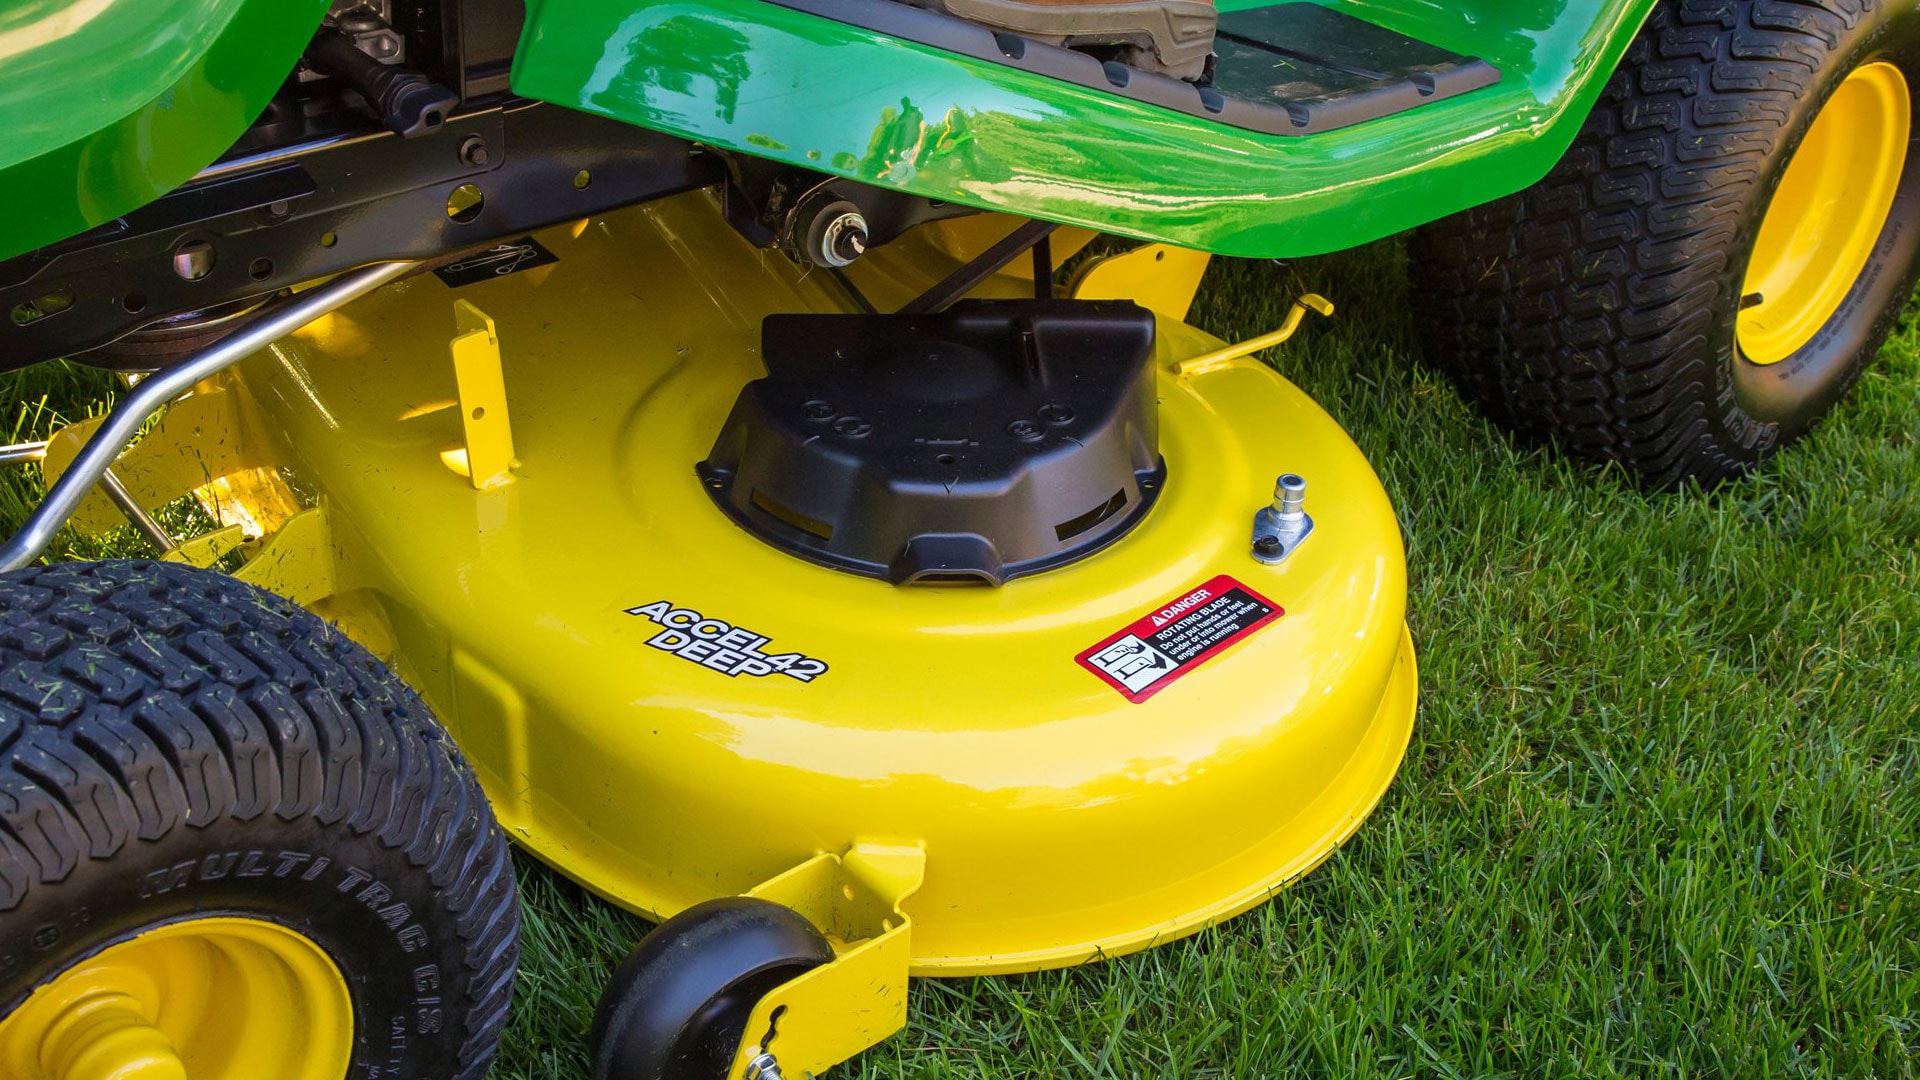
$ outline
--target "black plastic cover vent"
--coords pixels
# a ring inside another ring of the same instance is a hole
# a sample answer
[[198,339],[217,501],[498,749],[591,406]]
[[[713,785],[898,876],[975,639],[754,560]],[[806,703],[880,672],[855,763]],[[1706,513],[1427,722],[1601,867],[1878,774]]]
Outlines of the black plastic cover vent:
[[965,581],[998,583],[1069,563],[1112,543],[1142,518],[1164,483],[1165,469],[1157,448],[1153,316],[1126,301],[963,301],[944,313],[924,315],[775,315],[763,323],[763,356],[768,375],[745,386],[707,460],[696,469],[716,503],[736,522],[768,543],[813,562],[902,584]]

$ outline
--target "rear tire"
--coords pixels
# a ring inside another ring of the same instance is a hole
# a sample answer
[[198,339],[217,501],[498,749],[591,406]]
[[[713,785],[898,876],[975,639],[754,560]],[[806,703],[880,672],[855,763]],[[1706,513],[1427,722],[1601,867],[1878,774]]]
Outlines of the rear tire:
[[1567,154],[1544,180],[1515,195],[1420,229],[1410,243],[1414,303],[1428,358],[1495,422],[1594,462],[1619,462],[1652,486],[1718,482],[1737,475],[1811,429],[1844,395],[1884,342],[1920,273],[1920,143],[1910,143],[1885,223],[1845,297],[1809,341],[1774,364],[1756,364],[1742,352],[1735,328],[1756,235],[1789,163],[1824,105],[1850,72],[1886,60],[1920,88],[1920,16],[1911,5],[1862,0],[1818,6],[1769,0],[1663,0],[1638,35]]
[[[486,1072],[506,1014],[517,953],[517,916],[510,853],[474,777],[421,700],[365,650],[294,604],[222,575],[166,563],[112,562],[36,568],[0,577],[0,1029],[28,996],[87,958],[155,929],[216,917],[272,922],[320,947],[345,980],[353,1013],[349,1077],[481,1078]],[[280,1062],[262,1061],[256,1075],[275,1075]]]

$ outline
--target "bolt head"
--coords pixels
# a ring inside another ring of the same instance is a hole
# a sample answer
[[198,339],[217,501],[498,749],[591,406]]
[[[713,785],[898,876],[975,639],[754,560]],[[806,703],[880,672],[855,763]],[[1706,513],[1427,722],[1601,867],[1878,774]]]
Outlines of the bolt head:
[[177,276],[186,281],[196,281],[205,278],[213,269],[215,262],[215,252],[212,245],[204,241],[189,241],[177,247],[172,257],[172,266]]
[[819,262],[831,267],[844,267],[857,260],[866,251],[869,235],[867,222],[859,212],[845,210],[828,221],[821,233],[820,250],[809,254]]

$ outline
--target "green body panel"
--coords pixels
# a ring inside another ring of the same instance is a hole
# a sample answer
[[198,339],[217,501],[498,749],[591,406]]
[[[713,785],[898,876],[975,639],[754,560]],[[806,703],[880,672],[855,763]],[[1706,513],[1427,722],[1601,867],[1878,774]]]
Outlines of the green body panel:
[[173,189],[230,148],[285,80],[327,8],[327,0],[10,0],[0,7],[0,205],[8,210],[0,231],[0,259],[42,246],[114,218]]
[[[1520,189],[1543,176],[1563,152],[1655,0],[1351,0],[1331,7],[1493,64],[1503,73],[1500,84],[1352,127],[1310,136],[1269,136],[945,52],[754,0],[529,0],[529,19],[512,75],[516,92],[799,166],[935,198],[1242,256],[1308,255],[1354,246]],[[1260,6],[1227,0],[1225,8]]]

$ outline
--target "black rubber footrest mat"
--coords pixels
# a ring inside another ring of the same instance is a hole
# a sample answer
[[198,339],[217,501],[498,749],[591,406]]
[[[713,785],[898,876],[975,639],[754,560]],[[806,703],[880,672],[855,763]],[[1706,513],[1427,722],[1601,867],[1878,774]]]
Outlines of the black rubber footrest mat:
[[1357,124],[1492,85],[1501,74],[1484,60],[1460,55],[1348,15],[1310,3],[1292,2],[1221,14],[1215,46],[1217,60],[1211,81],[1203,86],[1147,72],[889,0],[767,0],[777,5],[916,43],[1188,113],[1230,126],[1277,135],[1311,135]]

